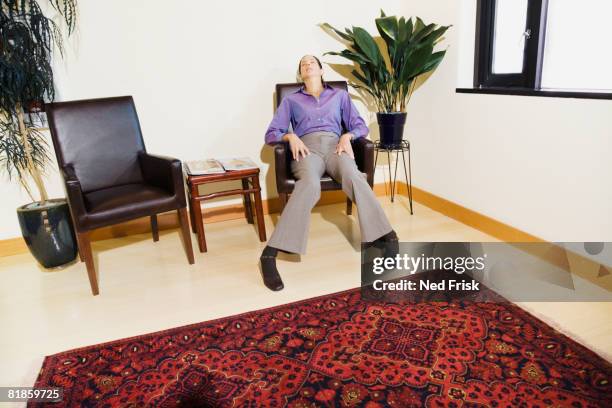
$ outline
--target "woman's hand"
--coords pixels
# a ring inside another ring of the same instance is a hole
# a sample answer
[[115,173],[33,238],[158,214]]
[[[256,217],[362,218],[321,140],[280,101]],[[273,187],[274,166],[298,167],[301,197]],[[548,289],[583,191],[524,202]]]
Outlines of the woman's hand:
[[283,140],[288,141],[290,146],[290,149],[292,153],[294,160],[299,161],[300,157],[300,153],[304,158],[310,153],[308,148],[303,142],[296,134],[292,133],[288,133],[283,136]]
[[344,133],[340,138],[335,150],[335,153],[339,155],[343,152],[346,152],[353,160],[354,158],[354,154],[353,152],[351,143],[352,135],[351,133]]

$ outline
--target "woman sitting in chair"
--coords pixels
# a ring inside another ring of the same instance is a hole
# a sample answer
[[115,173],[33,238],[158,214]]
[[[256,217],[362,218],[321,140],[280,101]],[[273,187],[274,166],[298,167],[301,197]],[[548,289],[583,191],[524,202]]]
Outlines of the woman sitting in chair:
[[[283,289],[284,285],[276,267],[276,257],[278,250],[290,253],[305,254],[311,210],[320,198],[321,190],[321,176],[326,172],[341,185],[344,192],[357,206],[362,241],[370,243],[397,242],[397,236],[391,227],[383,210],[366,180],[365,175],[360,172],[355,161],[350,140],[367,136],[369,130],[351,100],[347,91],[333,88],[325,84],[322,77],[323,69],[319,59],[308,54],[300,60],[298,72],[304,84],[300,90],[284,98],[276,112],[265,136],[265,142],[269,144],[280,141],[288,141],[292,155],[291,169],[296,179],[295,187],[269,241],[260,258],[264,283],[270,290],[277,291]],[[343,121],[349,132],[342,134]],[[294,132],[288,132],[290,123]]]

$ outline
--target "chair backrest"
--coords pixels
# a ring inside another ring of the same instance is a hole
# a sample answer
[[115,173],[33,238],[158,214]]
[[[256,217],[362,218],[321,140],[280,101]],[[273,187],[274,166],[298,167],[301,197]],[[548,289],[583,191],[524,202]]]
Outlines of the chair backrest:
[[141,182],[143,178],[138,159],[138,153],[145,150],[137,113],[131,96],[62,102],[46,104],[47,114],[52,138],[59,166],[72,165],[84,193],[113,186]]
[[[278,108],[281,102],[284,97],[299,90],[303,83],[286,83],[282,84],[276,84],[276,107]],[[326,85],[327,84],[335,88],[343,89],[348,91],[347,82],[345,81],[326,81]]]

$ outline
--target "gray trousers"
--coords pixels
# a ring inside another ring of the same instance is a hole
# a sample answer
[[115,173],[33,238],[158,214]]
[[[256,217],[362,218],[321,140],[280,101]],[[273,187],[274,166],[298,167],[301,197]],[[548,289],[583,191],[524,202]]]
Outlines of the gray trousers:
[[300,138],[308,148],[311,153],[305,157],[300,157],[300,161],[292,160],[291,169],[296,179],[295,187],[285,207],[268,244],[272,247],[293,253],[305,254],[309,227],[311,210],[318,201],[321,194],[320,180],[325,171],[335,180],[342,185],[342,189],[345,193],[357,206],[362,241],[370,242],[390,232],[392,229],[383,210],[368,183],[365,175],[358,170],[355,160],[343,151],[340,156],[334,153],[339,137],[333,132],[313,132]]

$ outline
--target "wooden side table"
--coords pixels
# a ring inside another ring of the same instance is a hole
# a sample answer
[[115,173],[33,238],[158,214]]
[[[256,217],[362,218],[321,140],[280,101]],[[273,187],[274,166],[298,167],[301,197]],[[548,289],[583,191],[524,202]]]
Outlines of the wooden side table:
[[[186,179],[188,188],[191,224],[193,232],[197,234],[197,239],[200,252],[207,252],[202,211],[200,202],[205,200],[223,196],[235,195],[239,194],[243,196],[243,200],[245,213],[248,223],[254,224],[251,194],[254,194],[255,209],[259,238],[261,242],[266,242],[266,236],[261,197],[261,190],[259,182],[259,168],[231,171],[227,171],[223,173],[204,175],[187,175]],[[199,194],[198,186],[209,183],[227,181],[230,180],[241,180],[242,188],[216,192],[202,195]]]

